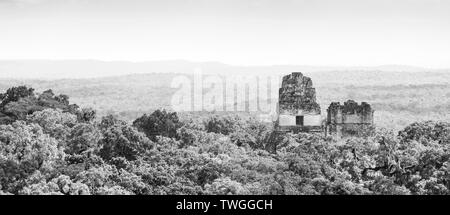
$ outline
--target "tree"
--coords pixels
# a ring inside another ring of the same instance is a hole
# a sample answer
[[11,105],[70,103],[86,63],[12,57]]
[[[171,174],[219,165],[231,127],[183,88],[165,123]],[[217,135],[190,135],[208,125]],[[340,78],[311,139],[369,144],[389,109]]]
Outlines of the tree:
[[450,144],[450,123],[446,122],[439,122],[427,121],[425,122],[416,122],[411,124],[399,132],[399,136],[402,140],[402,142],[411,141],[419,141],[425,144],[430,141],[437,141],[441,144]]
[[249,194],[249,191],[240,183],[229,178],[219,178],[215,180],[214,180],[212,184],[209,184],[205,185],[205,192],[210,195],[245,195]]
[[19,120],[25,120],[27,116],[27,115],[31,114],[35,112],[41,111],[45,109],[45,107],[38,105],[38,101],[35,97],[29,96],[30,97],[19,98],[19,100],[18,101],[10,102],[5,105],[3,109],[3,113],[8,116],[14,121]]
[[39,112],[35,112],[32,114],[27,116],[26,120],[30,123],[35,123],[41,126],[44,132],[57,139],[64,143],[67,139],[71,132],[73,127],[77,124],[77,120],[76,116],[70,113],[64,113],[59,109],[45,109]]
[[90,108],[83,108],[82,110],[77,112],[77,117],[79,122],[88,123],[93,122],[95,120],[97,113],[94,109]]
[[23,195],[90,195],[90,191],[87,185],[79,182],[73,182],[69,176],[64,175],[60,175],[47,182],[44,180],[38,183],[29,185],[23,188],[19,193]]
[[102,187],[97,190],[96,194],[101,195],[133,195],[134,193],[125,189],[125,188],[116,185],[116,186],[109,187],[107,186]]
[[68,138],[67,147],[66,145],[65,151],[67,154],[74,155],[83,155],[90,152],[94,153],[98,153],[99,147],[99,142],[101,138],[101,132],[92,124],[81,123],[74,126]]
[[227,135],[237,130],[241,127],[240,122],[241,122],[241,118],[235,115],[228,115],[224,116],[214,115],[208,119],[204,122],[204,126],[207,132],[212,132]]
[[107,164],[103,164],[98,166],[94,166],[86,170],[79,173],[75,176],[74,181],[87,185],[92,194],[96,194],[101,187],[110,187],[115,185],[114,181],[112,180],[113,176],[118,174],[118,173],[117,169],[113,166]]
[[27,125],[25,122],[19,121],[9,125],[0,125],[0,185],[5,190],[12,193],[16,193],[23,185],[25,179],[36,171],[38,170],[46,172],[52,169],[54,164],[59,160],[63,160],[64,156],[63,149],[58,147],[58,142],[53,138],[45,134],[40,126],[36,124]]
[[30,96],[34,96],[34,90],[33,88],[29,88],[25,86],[19,86],[17,87],[13,87],[8,89],[5,94],[0,93],[0,98],[1,102],[0,104],[0,108],[3,108],[7,104],[11,102],[16,102],[21,98],[29,97]]
[[151,148],[153,144],[143,133],[141,133],[135,128],[126,124],[125,122],[118,120],[111,116],[104,117],[101,123],[102,129],[102,137],[99,142],[99,146],[101,147],[100,152],[101,157],[106,160],[109,160],[116,157],[123,157],[129,160],[135,160],[138,156]]
[[65,95],[60,95],[56,96],[51,90],[47,90],[37,96],[34,92],[34,89],[23,86],[19,87],[15,87],[8,89],[6,93],[0,95],[0,98],[2,98],[2,102],[0,105],[0,116],[1,120],[0,123],[5,124],[10,123],[16,120],[25,120],[26,116],[36,112],[41,111],[45,109],[60,109],[64,112],[68,112],[74,114],[78,112],[79,107],[75,104],[69,104],[69,97]]
[[154,141],[156,136],[163,136],[172,138],[177,136],[177,129],[183,126],[178,117],[176,112],[168,112],[164,110],[155,110],[152,114],[148,115],[145,114],[133,122],[133,126],[137,128],[139,131],[143,132],[150,138]]

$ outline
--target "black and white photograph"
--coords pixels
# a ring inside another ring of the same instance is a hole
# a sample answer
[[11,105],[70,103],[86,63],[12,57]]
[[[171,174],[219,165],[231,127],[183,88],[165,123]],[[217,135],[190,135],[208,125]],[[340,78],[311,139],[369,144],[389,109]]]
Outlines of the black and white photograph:
[[[168,200],[172,211],[202,214],[212,210],[259,210],[258,214],[268,214],[272,208],[280,207],[277,195],[292,199],[296,196],[430,196],[450,194],[450,1],[444,0],[0,0],[0,196],[55,196],[59,195],[120,196],[152,196],[156,199],[172,197],[180,200]],[[186,196],[218,198],[222,196],[223,200],[195,201]]]

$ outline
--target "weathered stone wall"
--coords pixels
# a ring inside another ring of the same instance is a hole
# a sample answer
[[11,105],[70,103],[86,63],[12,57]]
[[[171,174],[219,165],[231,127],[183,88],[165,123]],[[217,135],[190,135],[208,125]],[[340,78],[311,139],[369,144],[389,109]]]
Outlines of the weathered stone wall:
[[342,105],[338,102],[332,102],[327,110],[327,133],[332,134],[336,134],[339,136],[359,136],[368,133],[373,127],[373,114],[374,112],[369,104],[365,102],[359,104],[353,100],[349,100]]
[[316,101],[316,93],[312,81],[309,77],[303,76],[303,74],[299,72],[295,72],[283,77],[281,89],[280,87],[279,92],[279,114],[290,114],[294,115],[299,114],[320,114],[321,110],[319,105]]

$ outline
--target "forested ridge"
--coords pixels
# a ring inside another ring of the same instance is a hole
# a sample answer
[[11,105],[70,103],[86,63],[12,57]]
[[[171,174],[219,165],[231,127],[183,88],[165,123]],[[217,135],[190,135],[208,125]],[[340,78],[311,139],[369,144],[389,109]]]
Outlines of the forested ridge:
[[265,194],[286,195],[357,194],[370,194],[374,195],[395,194],[405,195],[450,194],[450,123],[433,121],[416,122],[397,132],[380,128],[368,137],[356,137],[339,140],[319,134],[283,134],[275,132],[274,128],[251,117],[245,117],[233,114],[211,114],[205,118],[195,117],[180,117],[181,113],[159,110],[144,115],[129,123],[120,119],[116,115],[97,116],[96,110],[71,104],[67,95],[55,95],[51,89],[37,94],[32,88],[20,86],[11,88],[0,95],[0,193],[27,195],[33,194],[78,195],[84,194],[99,195],[124,194],[148,195]]

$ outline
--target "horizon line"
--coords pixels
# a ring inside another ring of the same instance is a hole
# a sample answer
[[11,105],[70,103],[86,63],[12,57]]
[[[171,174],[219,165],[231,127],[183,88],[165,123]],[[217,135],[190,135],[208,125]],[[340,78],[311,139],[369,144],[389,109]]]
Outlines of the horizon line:
[[9,61],[50,61],[54,62],[61,61],[88,61],[110,63],[118,62],[127,63],[149,63],[178,61],[181,62],[199,64],[220,64],[228,66],[239,67],[267,67],[288,66],[315,67],[340,68],[366,68],[389,67],[407,67],[418,70],[450,70],[450,67],[435,67],[414,65],[404,64],[395,64],[391,63],[372,65],[333,65],[325,64],[321,65],[305,64],[296,63],[288,64],[282,63],[284,64],[237,64],[213,60],[200,61],[184,59],[166,59],[144,60],[126,60],[112,59],[108,60],[104,59],[82,58],[53,59],[29,58],[17,58],[13,59],[0,59],[0,62]]

